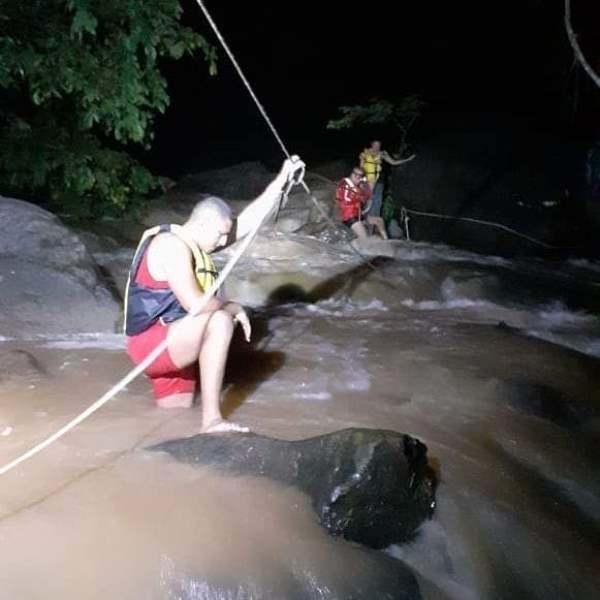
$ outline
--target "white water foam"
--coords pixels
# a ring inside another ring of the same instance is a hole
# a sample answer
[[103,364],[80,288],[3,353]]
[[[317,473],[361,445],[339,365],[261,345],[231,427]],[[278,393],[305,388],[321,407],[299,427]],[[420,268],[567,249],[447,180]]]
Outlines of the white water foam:
[[571,309],[559,301],[538,305],[502,305],[486,300],[457,295],[453,286],[446,280],[441,287],[441,299],[416,300],[409,297],[400,303],[409,309],[419,311],[468,311],[471,318],[486,322],[503,321],[508,325],[525,331],[528,335],[593,356],[600,356],[600,318],[585,311]]
[[584,335],[568,334],[564,334],[540,330],[530,329],[526,331],[528,335],[574,350],[593,357],[600,357],[600,337],[595,337]]
[[289,379],[284,376],[266,380],[260,386],[261,393],[255,398],[262,397],[265,392],[280,397],[288,397],[320,402],[328,400],[336,393],[354,391],[369,391],[371,384],[371,376],[367,367],[366,348],[361,340],[355,338],[350,346],[343,343],[336,343],[310,330],[312,321],[309,315],[301,319],[295,313],[294,317],[278,317],[271,319],[269,325],[272,337],[268,345],[269,351],[278,350],[289,352],[291,348],[300,365],[295,366],[290,374],[294,381],[292,394]]
[[596,357],[600,357],[600,318],[584,311],[574,311],[569,309],[563,304],[559,302],[554,302],[530,312],[526,330],[529,335]]
[[125,350],[125,336],[121,334],[97,333],[83,333],[81,334],[75,334],[60,336],[36,336],[33,341],[42,341],[42,347],[72,350],[70,349],[92,349],[115,350]]
[[307,400],[322,401],[330,400],[332,397],[331,393],[327,392],[304,392],[296,392],[291,395],[295,398]]
[[553,302],[546,305],[536,312],[536,316],[540,323],[548,329],[559,328],[573,328],[598,324],[599,322],[597,317],[584,311],[574,311],[569,309],[561,302]]
[[93,332],[85,333],[57,335],[47,334],[39,334],[21,337],[20,338],[0,336],[0,343],[17,341],[22,342],[32,342],[42,347],[62,349],[92,349],[121,350],[125,349],[125,336],[121,334]]
[[329,299],[312,304],[295,305],[295,308],[298,313],[309,313],[322,316],[337,317],[344,318],[342,317],[355,316],[361,313],[384,312],[388,312],[389,308],[380,300],[374,299],[368,302],[355,301],[345,297],[341,298]]
[[600,261],[593,261],[586,259],[568,259],[567,264],[575,267],[588,270],[596,273],[600,273]]
[[512,263],[507,259],[497,256],[477,254],[472,252],[461,250],[450,246],[411,242],[411,245],[407,247],[399,247],[396,252],[396,259],[406,262],[424,262],[428,261],[447,262],[467,262],[480,265],[504,266],[508,266]]
[[402,301],[402,305],[412,309],[423,311],[435,311],[461,309],[472,308],[496,308],[498,305],[485,301],[479,301],[466,298],[458,298],[440,301],[438,300],[432,300],[416,301],[410,298]]

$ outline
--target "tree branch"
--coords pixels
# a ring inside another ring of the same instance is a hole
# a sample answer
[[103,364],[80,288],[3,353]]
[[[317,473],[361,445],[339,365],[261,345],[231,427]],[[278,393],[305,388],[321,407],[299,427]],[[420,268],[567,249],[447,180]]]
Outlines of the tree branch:
[[571,24],[570,5],[570,0],[565,0],[565,25],[568,37],[577,59],[598,87],[600,87],[600,76],[597,75],[586,60],[582,52],[578,43],[576,34],[574,32]]

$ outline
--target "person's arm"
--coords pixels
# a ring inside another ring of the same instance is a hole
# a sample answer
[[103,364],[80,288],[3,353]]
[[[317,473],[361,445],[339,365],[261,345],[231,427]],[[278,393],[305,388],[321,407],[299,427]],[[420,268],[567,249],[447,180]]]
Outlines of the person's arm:
[[359,158],[359,164],[360,166],[364,171],[366,159],[365,153],[364,151],[360,153]]
[[264,192],[243,210],[237,218],[235,242],[240,240],[252,230],[258,222],[266,218],[276,207],[285,186],[299,169],[304,168],[304,163],[296,156],[285,161],[280,171],[273,181],[268,185]]
[[372,190],[368,183],[366,181],[365,183],[361,183],[359,187],[360,195],[360,200],[361,204],[366,204],[369,199],[371,198],[372,194]]
[[337,201],[340,206],[345,205],[354,204],[358,201],[363,203],[361,189],[354,189],[344,180],[338,184],[336,191],[336,197]]
[[[155,252],[160,256],[159,263],[161,272],[165,274],[169,286],[184,309],[189,312],[196,314],[198,308],[204,300],[205,296],[198,286],[193,267],[193,259],[191,251],[183,241],[173,235],[169,235],[156,240]],[[212,312],[222,307],[224,301],[212,296],[200,312]]]
[[392,158],[386,151],[382,151],[381,155],[383,160],[384,160],[389,164],[393,166],[397,166],[404,163],[408,162],[414,159],[416,155],[414,154],[413,154],[407,158],[397,160]]
[[345,204],[351,203],[352,199],[350,186],[347,185],[345,181],[344,181],[338,185],[337,196],[339,202]]

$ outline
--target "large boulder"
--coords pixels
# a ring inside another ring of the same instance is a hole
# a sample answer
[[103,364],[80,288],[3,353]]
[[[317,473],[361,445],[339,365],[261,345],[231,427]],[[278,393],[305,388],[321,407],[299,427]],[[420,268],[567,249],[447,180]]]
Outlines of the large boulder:
[[[350,235],[337,221],[335,202],[335,182],[319,174],[307,172],[304,178],[311,191],[310,195],[300,186],[294,187],[285,203],[260,230],[255,240],[229,277],[226,286],[228,296],[248,305],[263,305],[283,286],[293,284],[310,296],[310,290],[354,268],[361,258],[348,244]],[[218,170],[192,174],[183,178],[163,197],[152,202],[142,217],[142,227],[150,227],[162,223],[184,223],[194,206],[204,195],[215,194],[227,201],[235,214],[239,214],[251,200],[262,193],[275,176],[259,163],[243,163]],[[93,255],[114,278],[117,288],[122,292],[132,252],[99,248]],[[214,255],[217,266],[222,267],[236,249],[235,245]]]
[[208,195],[215,195],[228,201],[236,213],[240,210],[251,200],[259,195],[266,187],[275,175],[271,173],[259,162],[246,162],[220,169],[188,174],[180,179],[165,195],[151,202],[141,219],[145,226],[149,227],[162,223],[172,223],[181,224],[186,220],[195,204],[204,197]]
[[[235,214],[239,214],[249,202],[261,194],[276,175],[268,171],[260,162],[248,162],[217,170],[190,174],[184,177],[162,197],[151,202],[142,218],[143,225],[148,227],[163,223],[183,223],[188,217],[195,204],[207,195],[215,195],[227,201]],[[299,185],[293,189],[286,204],[277,213],[276,218],[267,225],[267,229],[273,229],[283,232],[303,232],[311,235],[324,229],[326,218],[322,215],[334,216],[334,207],[335,183],[323,176],[308,172],[304,178],[321,209],[317,208],[313,199]],[[316,229],[309,226],[317,225]]]
[[61,222],[57,217],[35,205],[15,199],[0,197],[0,221],[3,227],[0,242],[0,337],[21,337],[70,333],[113,332],[119,317],[119,306],[103,280],[96,264],[79,237]]
[[[104,279],[112,291],[121,301],[124,297],[129,271],[137,243],[141,237],[143,229],[139,229],[139,223],[136,228],[137,236],[134,240],[125,239],[117,232],[98,228],[96,233],[88,231],[79,231],[78,234],[101,271]],[[121,226],[126,226],[125,221]]]
[[185,196],[199,192],[213,195],[232,200],[250,200],[256,197],[263,191],[274,176],[262,163],[253,161],[240,163],[219,169],[204,171],[187,175],[180,179],[171,192],[174,197],[180,195]]
[[283,441],[253,434],[206,434],[165,442],[149,449],[166,452],[180,461],[196,465],[210,465],[231,473],[265,476],[288,485],[294,485],[309,495],[321,523],[331,534],[378,549],[410,540],[420,526],[432,513],[435,504],[433,475],[428,465],[425,445],[410,436],[391,431],[352,428],[300,441]]
[[[335,181],[317,173],[307,172],[305,178],[310,194],[300,186],[295,186],[275,216],[263,225],[254,241],[229,276],[225,287],[227,296],[246,305],[256,306],[289,300],[321,300],[339,293],[356,299],[370,301],[376,297],[372,291],[377,275],[363,266],[367,259],[379,256],[395,257],[397,249],[394,245],[374,240],[364,243],[350,242],[353,235],[339,223],[335,200]],[[244,163],[216,171],[186,176],[163,197],[152,202],[139,223],[121,221],[96,225],[94,233],[81,233],[84,241],[118,293],[122,297],[134,248],[144,228],[161,223],[184,223],[196,202],[205,195],[213,193],[223,196],[236,214],[240,213],[252,198],[260,194],[275,175],[258,163]],[[237,248],[236,244],[214,255],[217,266],[222,267]]]
[[[397,208],[404,207],[429,215],[411,213],[409,224],[411,239],[445,243],[485,253],[510,256],[523,254],[542,255],[585,249],[589,227],[579,183],[574,174],[583,173],[580,148],[559,138],[532,130],[531,125],[506,116],[469,114],[440,117],[438,122],[432,117],[420,139],[415,160],[396,168],[389,169],[392,192]],[[502,227],[491,226],[480,221],[495,223]]]

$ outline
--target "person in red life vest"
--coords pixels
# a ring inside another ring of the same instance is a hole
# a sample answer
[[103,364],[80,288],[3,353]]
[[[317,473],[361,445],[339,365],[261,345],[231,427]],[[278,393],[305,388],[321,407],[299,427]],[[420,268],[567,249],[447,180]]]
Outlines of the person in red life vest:
[[383,219],[380,217],[368,216],[363,220],[363,212],[365,212],[365,206],[370,198],[372,193],[368,183],[366,180],[364,171],[359,167],[354,167],[349,177],[345,178],[339,182],[336,188],[336,199],[340,210],[342,222],[353,231],[357,237],[363,239],[369,237],[365,223],[373,225],[383,239],[388,239]]
[[201,381],[202,420],[201,431],[207,433],[248,430],[249,429],[223,419],[220,408],[222,385],[226,361],[233,332],[237,323],[242,327],[246,340],[250,342],[251,328],[249,319],[241,304],[225,299],[221,292],[212,296],[197,315],[188,317],[205,301],[204,293],[213,287],[218,275],[210,254],[244,237],[259,223],[274,213],[284,191],[304,164],[297,156],[285,161],[280,172],[264,191],[234,219],[230,207],[220,198],[211,195],[197,203],[184,225],[165,224],[147,230],[142,237],[134,256],[128,278],[125,299],[125,328],[128,355],[135,364],[142,362],[150,352],[166,339],[168,348],[144,371],[152,384],[156,404],[162,408],[192,407],[197,385]]

